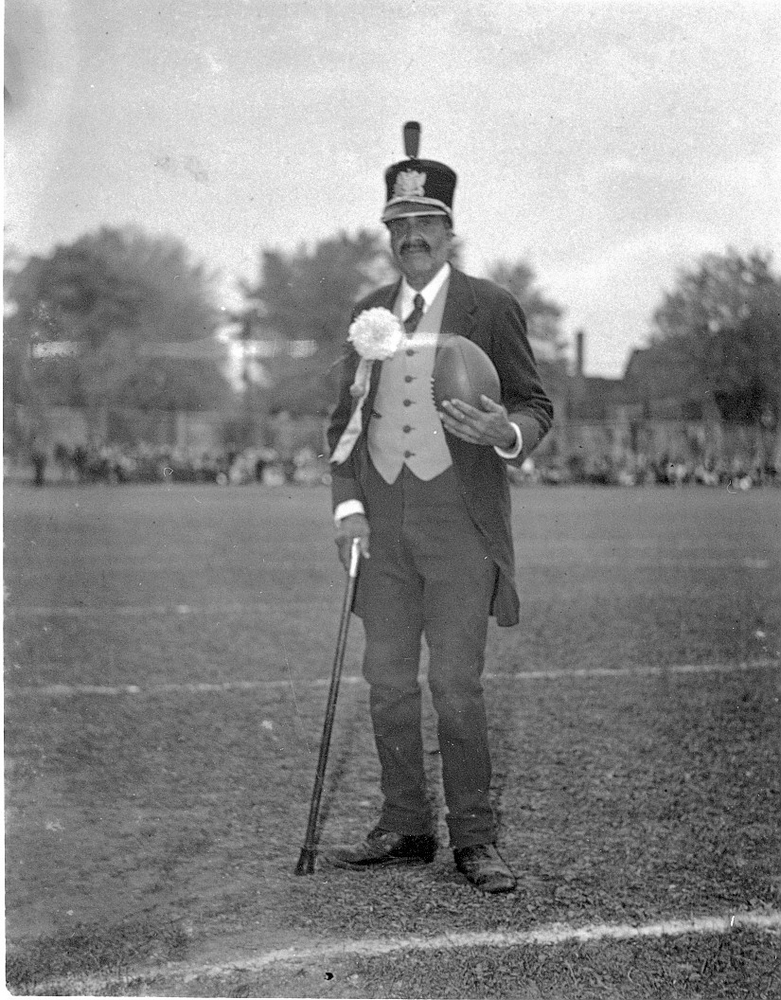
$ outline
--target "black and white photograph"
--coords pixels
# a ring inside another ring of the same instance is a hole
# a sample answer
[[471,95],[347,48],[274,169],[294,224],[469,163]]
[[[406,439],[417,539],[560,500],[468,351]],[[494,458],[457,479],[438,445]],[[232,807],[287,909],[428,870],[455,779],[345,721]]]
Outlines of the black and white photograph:
[[774,1000],[781,995],[781,6],[764,0],[4,0],[3,428],[4,982],[7,995],[465,1000]]

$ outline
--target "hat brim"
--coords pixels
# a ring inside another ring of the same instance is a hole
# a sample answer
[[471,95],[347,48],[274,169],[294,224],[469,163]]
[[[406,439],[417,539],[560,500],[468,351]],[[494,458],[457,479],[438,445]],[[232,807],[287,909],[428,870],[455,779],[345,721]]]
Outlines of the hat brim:
[[383,223],[397,219],[409,217],[428,216],[435,216],[439,215],[447,217],[452,223],[452,211],[441,202],[430,199],[405,200],[393,200],[386,205],[381,218]]

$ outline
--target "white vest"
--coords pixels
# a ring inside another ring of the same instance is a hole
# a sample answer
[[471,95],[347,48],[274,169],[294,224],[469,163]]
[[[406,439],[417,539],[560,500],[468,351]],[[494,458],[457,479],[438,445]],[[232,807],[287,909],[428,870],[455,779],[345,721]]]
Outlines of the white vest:
[[[384,480],[389,484],[394,483],[405,463],[420,480],[428,481],[445,471],[452,463],[443,428],[434,405],[431,386],[437,340],[440,331],[449,282],[447,280],[420,320],[416,332],[405,337],[405,341],[393,357],[383,362],[373,410],[368,424],[368,448],[373,463]],[[400,313],[400,294],[393,309],[396,314]]]

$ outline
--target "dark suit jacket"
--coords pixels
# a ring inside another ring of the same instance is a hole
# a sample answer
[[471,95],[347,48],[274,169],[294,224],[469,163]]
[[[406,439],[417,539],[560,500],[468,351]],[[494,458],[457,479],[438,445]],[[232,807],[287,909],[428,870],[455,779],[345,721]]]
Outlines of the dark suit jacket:
[[[517,300],[506,291],[488,280],[473,278],[453,268],[442,323],[441,331],[469,337],[491,357],[501,379],[502,401],[513,421],[519,425],[523,436],[523,450],[516,462],[522,462],[550,428],[554,409],[541,384],[527,336],[525,318]],[[472,519],[485,540],[499,571],[492,609],[499,625],[517,624],[519,605],[514,579],[514,558],[510,518],[510,494],[505,463],[491,447],[472,445],[448,433],[447,439],[461,491]],[[362,410],[362,431],[349,458],[342,465],[331,464],[333,507],[347,499],[363,499],[368,459],[366,431],[379,381],[381,362],[374,362],[369,393]],[[349,391],[360,359],[350,344],[343,360],[339,398],[328,427],[328,444],[332,453],[356,405]],[[377,306],[392,310],[400,287],[398,282],[375,291],[358,304],[353,315]]]

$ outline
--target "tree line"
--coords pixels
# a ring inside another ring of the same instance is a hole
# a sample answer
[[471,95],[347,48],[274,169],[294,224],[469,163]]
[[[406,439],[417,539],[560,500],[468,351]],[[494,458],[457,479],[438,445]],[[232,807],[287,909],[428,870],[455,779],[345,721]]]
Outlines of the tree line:
[[[221,409],[236,396],[227,381],[218,332],[226,328],[226,312],[220,307],[217,276],[191,260],[181,241],[150,236],[137,229],[104,228],[44,255],[21,261],[6,253],[5,271],[4,398],[7,405],[22,403],[32,408],[58,404],[92,408],[115,406],[166,409]],[[363,229],[355,234],[342,233],[292,251],[262,250],[256,280],[239,282],[241,305],[228,317],[231,337],[243,347],[244,404],[263,410],[324,414],[335,399],[335,372],[353,302],[395,274],[382,233]],[[723,254],[705,254],[692,269],[682,269],[653,313],[649,353],[660,374],[672,367],[683,370],[700,395],[711,395],[725,419],[778,429],[781,409],[781,282],[768,253],[727,251]],[[515,294],[524,309],[545,381],[552,386],[567,374],[561,323],[565,310],[543,291],[529,262],[498,260],[486,275]],[[257,342],[298,346],[258,360],[252,353]]]

